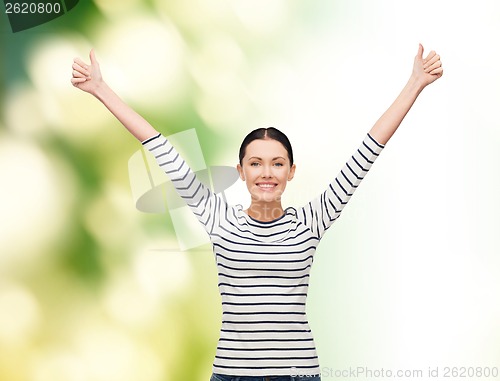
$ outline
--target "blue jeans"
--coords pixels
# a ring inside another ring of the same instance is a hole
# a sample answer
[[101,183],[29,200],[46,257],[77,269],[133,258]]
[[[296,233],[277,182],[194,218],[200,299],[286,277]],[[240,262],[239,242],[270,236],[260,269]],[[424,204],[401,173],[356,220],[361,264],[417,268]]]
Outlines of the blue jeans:
[[269,376],[265,377],[245,376],[232,376],[224,375],[213,373],[209,381],[321,381],[320,377],[319,375],[313,376]]

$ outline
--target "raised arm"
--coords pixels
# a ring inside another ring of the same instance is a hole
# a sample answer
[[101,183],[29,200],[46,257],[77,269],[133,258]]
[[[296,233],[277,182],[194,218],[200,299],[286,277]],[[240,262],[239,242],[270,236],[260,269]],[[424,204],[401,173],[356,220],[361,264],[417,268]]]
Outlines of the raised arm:
[[300,221],[306,225],[320,238],[325,232],[341,214],[344,208],[382,151],[385,145],[394,133],[422,90],[428,85],[442,76],[443,71],[441,65],[440,57],[433,51],[424,59],[422,58],[423,48],[421,44],[414,62],[413,71],[409,81],[394,102],[375,124],[365,137],[362,143],[347,162],[336,177],[324,192],[303,207],[297,210],[297,215]]
[[441,65],[440,56],[433,51],[430,52],[424,60],[423,55],[423,47],[420,43],[417,55],[414,61],[413,71],[406,85],[394,102],[375,124],[369,132],[378,142],[385,145],[395,132],[421,92],[427,86],[442,76],[443,70]]
[[90,65],[88,65],[79,58],[74,58],[72,77],[71,81],[74,86],[88,93],[93,95],[103,103],[110,111],[125,127],[129,132],[141,142],[158,134],[158,132],[141,116],[126,104],[104,81],[101,74],[99,65],[95,57],[93,48],[90,52]]

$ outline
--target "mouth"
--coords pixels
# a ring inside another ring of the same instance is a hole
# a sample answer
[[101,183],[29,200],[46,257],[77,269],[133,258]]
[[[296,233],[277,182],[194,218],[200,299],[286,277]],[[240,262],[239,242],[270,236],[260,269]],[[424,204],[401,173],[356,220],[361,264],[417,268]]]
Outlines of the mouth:
[[264,191],[272,191],[276,188],[278,184],[274,183],[264,182],[266,183],[258,183],[256,184],[259,188],[260,189]]

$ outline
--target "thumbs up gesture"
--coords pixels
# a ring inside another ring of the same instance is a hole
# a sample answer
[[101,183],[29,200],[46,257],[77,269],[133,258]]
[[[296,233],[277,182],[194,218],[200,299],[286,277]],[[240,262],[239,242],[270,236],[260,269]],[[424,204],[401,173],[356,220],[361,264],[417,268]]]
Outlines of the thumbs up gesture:
[[71,82],[74,86],[82,90],[91,94],[95,95],[96,91],[103,82],[102,76],[100,70],[99,64],[96,59],[94,50],[92,49],[89,55],[90,61],[90,65],[88,65],[79,58],[75,58],[72,67],[73,68]]
[[443,70],[441,62],[440,57],[435,51],[431,51],[424,59],[423,54],[424,48],[420,43],[417,55],[415,57],[412,75],[416,81],[420,84],[422,89],[436,80],[440,78],[443,74]]

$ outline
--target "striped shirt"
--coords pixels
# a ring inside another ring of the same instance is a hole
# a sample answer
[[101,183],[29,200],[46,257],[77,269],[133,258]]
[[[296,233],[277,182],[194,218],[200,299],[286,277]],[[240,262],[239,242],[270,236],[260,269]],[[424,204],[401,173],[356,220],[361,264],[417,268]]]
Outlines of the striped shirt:
[[272,221],[264,222],[253,219],[244,212],[241,205],[229,206],[220,194],[215,194],[197,179],[186,163],[164,136],[159,134],[141,142],[155,157],[160,166],[170,178],[179,194],[185,201],[210,236],[218,271],[218,285],[222,302],[222,324],[213,367],[213,373],[238,376],[268,376],[321,373],[313,337],[306,315],[306,301],[311,267],[316,249],[323,234],[339,216],[342,210],[384,147],[368,134],[337,176],[324,192],[301,208],[286,208],[283,216]]

